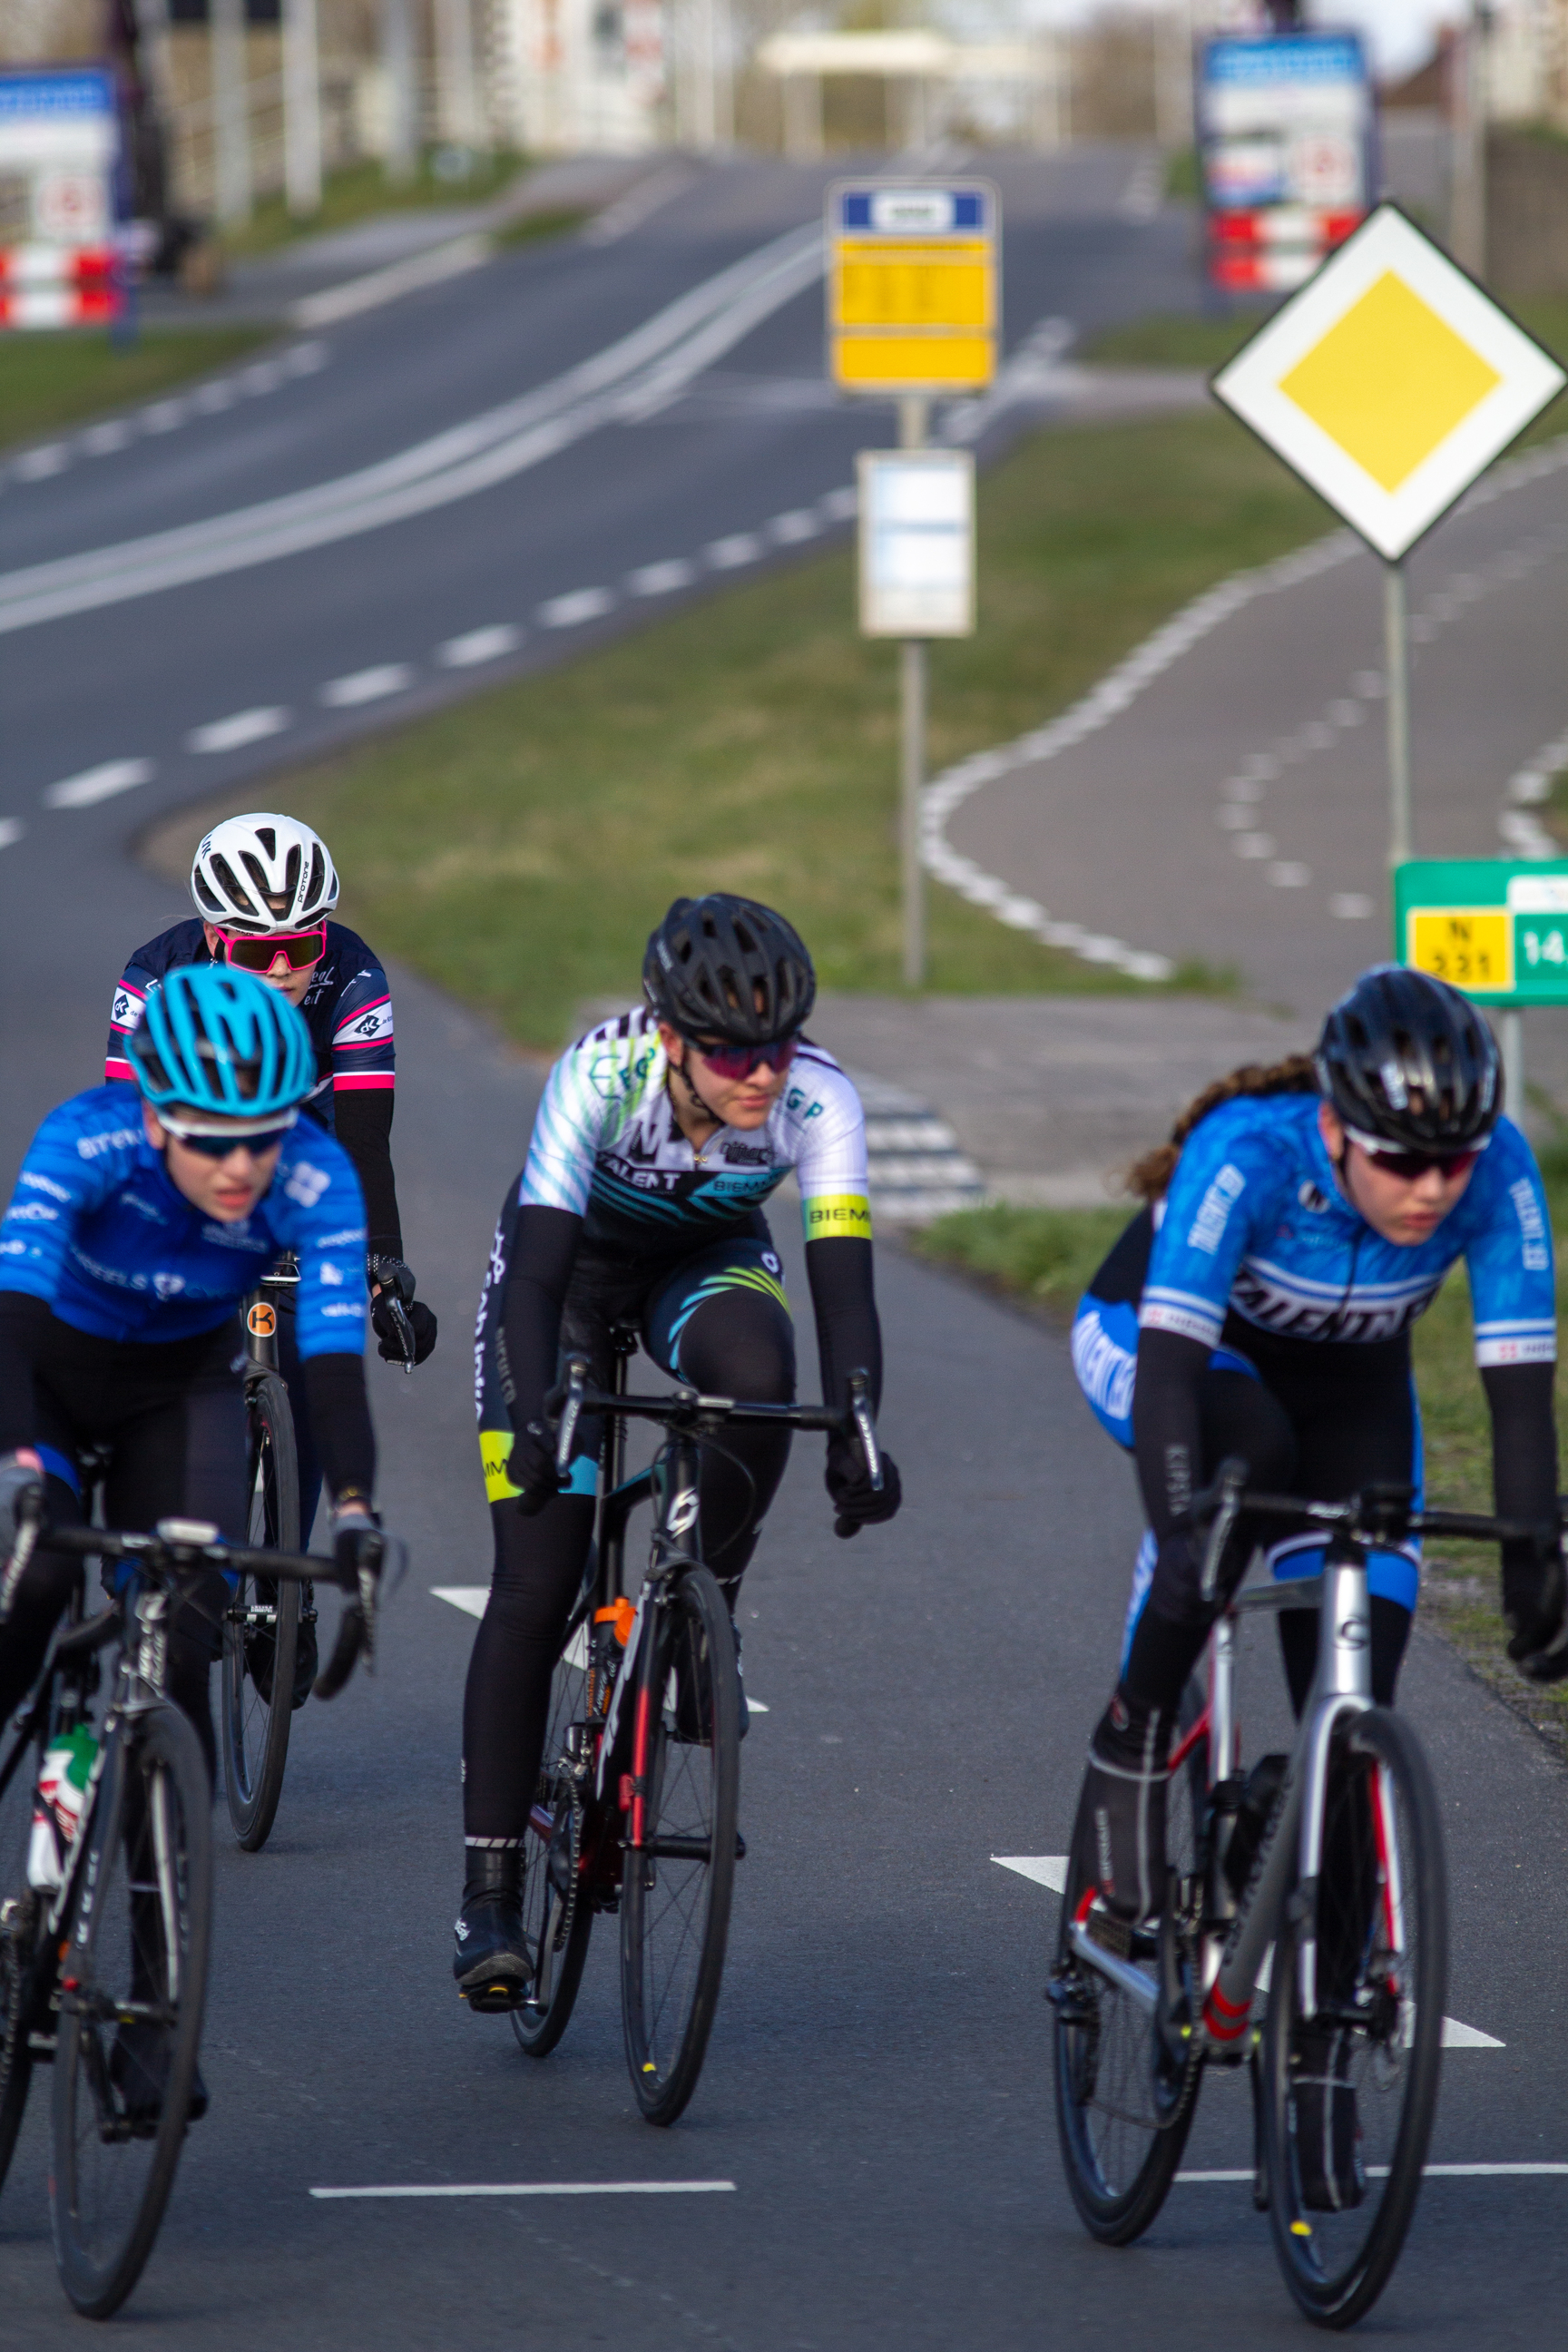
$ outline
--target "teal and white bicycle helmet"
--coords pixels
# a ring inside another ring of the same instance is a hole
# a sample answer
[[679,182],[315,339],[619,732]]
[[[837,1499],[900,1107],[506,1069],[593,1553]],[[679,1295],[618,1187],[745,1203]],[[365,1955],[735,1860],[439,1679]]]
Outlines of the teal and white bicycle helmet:
[[137,1086],[154,1109],[175,1106],[206,1116],[275,1126],[292,1123],[289,1118],[316,1081],[315,1055],[306,1021],[283,995],[255,976],[226,967],[192,966],[175,970],[148,995],[144,1016],[126,1045]]

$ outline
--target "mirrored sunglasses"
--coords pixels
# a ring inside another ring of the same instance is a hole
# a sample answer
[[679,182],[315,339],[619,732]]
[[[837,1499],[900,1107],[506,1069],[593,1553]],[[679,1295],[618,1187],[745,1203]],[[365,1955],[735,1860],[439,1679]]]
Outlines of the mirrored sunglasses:
[[326,925],[324,921],[306,930],[290,933],[258,933],[217,931],[226,950],[227,961],[234,968],[265,976],[272,971],[279,953],[283,955],[289,971],[304,971],[321,960],[326,951]]
[[278,1148],[294,1125],[297,1115],[291,1112],[286,1120],[257,1130],[214,1130],[192,1126],[159,1113],[160,1122],[167,1132],[178,1139],[184,1148],[218,1161],[242,1149],[257,1159]]
[[730,1082],[746,1079],[759,1066],[766,1065],[780,1074],[790,1067],[800,1042],[798,1034],[757,1046],[738,1046],[695,1038],[689,1041],[716,1076]]
[[1436,1168],[1447,1181],[1456,1181],[1471,1168],[1485,1148],[1484,1143],[1463,1150],[1446,1153],[1400,1150],[1349,1129],[1351,1138],[1379,1171],[1405,1181],[1415,1181]]

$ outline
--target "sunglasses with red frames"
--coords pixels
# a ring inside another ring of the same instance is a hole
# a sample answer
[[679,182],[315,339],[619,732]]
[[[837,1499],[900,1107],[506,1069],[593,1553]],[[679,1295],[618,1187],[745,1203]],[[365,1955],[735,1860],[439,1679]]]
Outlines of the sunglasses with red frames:
[[310,929],[293,933],[237,933],[217,930],[226,950],[228,961],[234,968],[262,975],[271,972],[279,952],[282,952],[290,971],[305,971],[322,959],[326,951],[326,926],[324,921]]
[[788,1070],[800,1043],[798,1034],[757,1046],[737,1046],[695,1039],[688,1040],[716,1076],[729,1082],[738,1082],[750,1076],[760,1066],[767,1065],[779,1074]]
[[1365,1157],[1381,1171],[1405,1181],[1416,1181],[1436,1168],[1447,1181],[1455,1181],[1468,1171],[1480,1155],[1479,1148],[1444,1154],[1401,1150],[1360,1141],[1356,1139]]

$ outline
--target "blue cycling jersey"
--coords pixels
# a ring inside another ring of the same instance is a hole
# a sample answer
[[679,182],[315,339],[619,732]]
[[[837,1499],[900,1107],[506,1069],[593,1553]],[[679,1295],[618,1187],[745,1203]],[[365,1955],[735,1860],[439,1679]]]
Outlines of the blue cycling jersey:
[[1551,1225],[1535,1159],[1523,1134],[1506,1118],[1499,1122],[1458,1203],[1424,1244],[1401,1246],[1379,1236],[1342,1193],[1319,1128],[1317,1097],[1295,1094],[1236,1099],[1207,1115],[1184,1145],[1153,1244],[1139,1314],[1140,1324],[1217,1346],[1227,1310],[1279,1338],[1371,1343],[1397,1336],[1427,1307],[1452,1265],[1463,1256],[1469,1276],[1477,1363],[1483,1368],[1555,1360],[1556,1317]]
[[0,1288],[42,1297],[61,1320],[84,1332],[120,1341],[175,1341],[216,1328],[283,1249],[299,1256],[298,1343],[301,1357],[363,1352],[365,1340],[365,1221],[359,1180],[343,1148],[308,1121],[285,1136],[271,1186],[247,1219],[232,1224],[207,1218],[176,1189],[143,1132],[140,1103],[121,1084],[107,1084],[74,1097],[47,1115],[30,1145],[0,1230]]

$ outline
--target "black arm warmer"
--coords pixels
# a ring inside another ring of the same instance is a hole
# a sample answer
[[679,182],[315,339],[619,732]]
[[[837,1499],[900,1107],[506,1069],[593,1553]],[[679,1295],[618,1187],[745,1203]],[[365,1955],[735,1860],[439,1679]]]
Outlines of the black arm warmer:
[[349,1487],[357,1488],[368,1496],[374,1488],[376,1452],[365,1386],[363,1358],[356,1354],[330,1353],[304,1359],[303,1374],[313,1436],[327,1487],[334,1499]]
[[403,1251],[390,1143],[395,1097],[393,1087],[342,1088],[333,1094],[333,1116],[336,1137],[351,1158],[360,1180],[366,1213],[368,1255],[402,1258]]
[[51,1312],[47,1301],[22,1292],[0,1292],[0,1454],[37,1442],[34,1366],[38,1345]]
[[1162,1543],[1172,1535],[1174,1519],[1186,1509],[1202,1479],[1199,1387],[1213,1350],[1203,1342],[1168,1332],[1145,1329],[1140,1333],[1133,1408],[1134,1452],[1144,1507],[1156,1540]]
[[[1494,1508],[1498,1516],[1547,1525],[1555,1522],[1558,1465],[1553,1407],[1554,1365],[1548,1363],[1487,1368],[1480,1374],[1489,1408],[1492,1428]],[[1535,1555],[1530,1547],[1504,1546],[1504,1568],[1533,1565]]]
[[499,1367],[503,1391],[515,1429],[540,1416],[545,1393],[555,1384],[563,1307],[582,1229],[582,1218],[574,1213],[526,1204],[518,1213],[503,1303]]
[[858,1369],[868,1372],[873,1410],[879,1406],[882,1380],[882,1351],[873,1279],[873,1244],[868,1240],[847,1237],[808,1242],[805,1251],[817,1332],[823,1402],[841,1408],[847,1401],[848,1373]]

